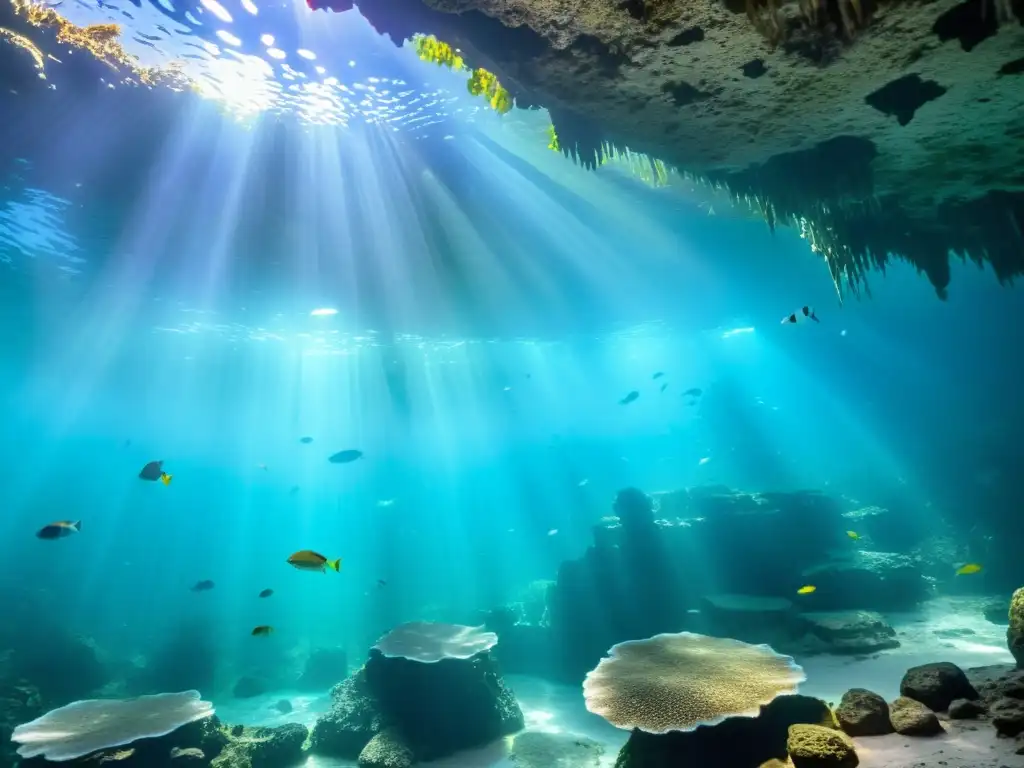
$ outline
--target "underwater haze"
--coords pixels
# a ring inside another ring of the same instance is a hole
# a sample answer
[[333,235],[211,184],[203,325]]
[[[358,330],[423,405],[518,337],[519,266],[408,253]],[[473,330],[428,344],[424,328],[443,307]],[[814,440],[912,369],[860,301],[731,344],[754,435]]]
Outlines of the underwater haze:
[[[566,563],[585,558],[623,488],[657,494],[690,488],[737,494],[817,492],[847,509],[873,506],[891,511],[883,552],[916,553],[936,536],[955,543],[929,560],[929,597],[1005,597],[1024,580],[1012,540],[1020,535],[1022,293],[974,265],[955,264],[947,301],[904,263],[868,277],[869,291],[840,298],[823,260],[791,228],[771,232],[711,190],[650,184],[613,162],[590,171],[547,149],[543,109],[496,112],[464,89],[463,78],[378,35],[356,12],[314,15],[301,2],[259,9],[208,2],[193,8],[87,1],[59,8],[76,26],[116,20],[127,48],[157,67],[185,53],[206,91],[125,85],[87,51],[51,42],[43,87],[24,50],[0,43],[4,125],[0,130],[0,587],[5,617],[0,643],[26,662],[18,677],[41,690],[40,712],[77,700],[198,689],[228,720],[248,697],[291,697],[316,653],[344,653],[342,672],[309,688],[326,711],[329,686],[360,666],[377,639],[404,622],[435,621],[493,628],[494,611],[559,580]],[[670,560],[702,575],[704,593],[735,592],[747,562],[723,549]],[[340,561],[339,571],[294,568],[288,557],[306,549]],[[565,675],[521,668],[518,673],[578,686],[573,664]],[[787,581],[784,595],[767,584],[752,596],[796,599],[800,582]],[[80,530],[43,539],[42,528],[61,521],[80,522]],[[1006,647],[983,651],[980,639],[971,653],[1006,662]],[[169,479],[139,477],[156,460]],[[982,572],[954,577],[957,568],[976,561]],[[314,90],[318,66],[335,82]],[[597,584],[586,599],[601,607],[606,598]],[[817,320],[785,321],[807,306]]]

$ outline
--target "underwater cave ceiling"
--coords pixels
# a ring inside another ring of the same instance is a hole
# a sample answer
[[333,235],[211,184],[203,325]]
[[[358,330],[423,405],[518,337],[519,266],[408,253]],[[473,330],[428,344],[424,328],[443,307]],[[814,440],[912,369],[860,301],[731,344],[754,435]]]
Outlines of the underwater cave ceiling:
[[945,0],[877,4],[872,0],[439,0],[367,0],[359,9],[377,29],[399,42],[418,32],[432,34],[462,49],[470,63],[494,71],[520,104],[548,107],[563,151],[592,166],[604,143],[645,153],[712,184],[719,184],[774,225],[796,225],[826,259],[838,288],[859,289],[867,272],[884,266],[890,254],[909,260],[928,276],[942,297],[950,278],[949,252],[989,265],[1002,282],[1024,273],[1024,0]]

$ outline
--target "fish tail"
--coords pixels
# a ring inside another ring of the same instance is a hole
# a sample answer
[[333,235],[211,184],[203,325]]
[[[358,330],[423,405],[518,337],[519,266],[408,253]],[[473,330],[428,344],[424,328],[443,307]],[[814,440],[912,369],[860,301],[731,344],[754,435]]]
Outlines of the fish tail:
[[161,473],[160,480],[165,486],[169,486],[171,482],[173,475],[166,473]]
[[77,532],[81,531],[81,521],[79,520],[80,521],[76,521],[71,524],[71,528]]
[[812,320],[816,322],[820,322],[820,321],[817,317],[814,310],[812,309],[809,316]]
[[340,558],[333,560],[327,560],[326,563],[330,568],[337,572],[340,572],[341,560]]

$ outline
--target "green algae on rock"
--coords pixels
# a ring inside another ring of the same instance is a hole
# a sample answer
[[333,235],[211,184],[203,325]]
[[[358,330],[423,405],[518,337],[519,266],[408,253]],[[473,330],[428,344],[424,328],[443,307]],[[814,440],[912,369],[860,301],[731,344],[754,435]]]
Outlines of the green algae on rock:
[[1024,587],[1016,589],[1011,598],[1009,609],[1009,625],[1007,631],[1007,640],[1009,649],[1019,668],[1024,668]]
[[855,768],[859,762],[852,740],[844,733],[831,728],[810,724],[794,724],[788,729],[787,748],[791,760],[795,768]]

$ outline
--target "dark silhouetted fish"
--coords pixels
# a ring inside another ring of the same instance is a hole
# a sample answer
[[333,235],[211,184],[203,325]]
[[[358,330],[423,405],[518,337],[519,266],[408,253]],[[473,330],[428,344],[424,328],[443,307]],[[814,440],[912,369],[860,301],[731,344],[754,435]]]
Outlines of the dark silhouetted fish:
[[350,463],[356,461],[364,455],[362,451],[354,449],[341,451],[330,456],[327,460],[331,463],[340,464]]
[[36,534],[37,538],[50,540],[67,537],[80,531],[81,521],[59,521],[47,525],[40,529]]
[[200,580],[189,589],[194,592],[203,592],[208,591],[214,589],[215,583],[211,580]]
[[172,475],[164,472],[162,467],[163,460],[148,462],[142,469],[139,474],[139,478],[149,481],[161,481],[165,486],[169,485],[172,479]]
[[691,388],[683,392],[683,396],[698,397],[702,396],[702,389],[698,388]]
[[261,625],[254,628],[251,633],[252,636],[268,636],[274,632],[273,626],[265,625]]
[[377,584],[378,588],[380,588],[385,587],[387,583],[386,581],[382,579],[377,579]]
[[299,439],[299,443],[305,444],[309,444],[313,442],[313,438],[310,436],[304,436]]
[[626,405],[631,403],[637,400],[639,396],[639,392],[634,390],[630,392],[622,399],[619,402],[620,405]]
[[664,373],[660,371],[657,372],[652,375],[652,380],[656,380],[664,376]]
[[293,496],[297,494],[299,492],[300,488],[300,487],[296,485],[291,487],[289,491],[289,495]]
[[662,384],[659,391],[663,393],[666,389],[668,385],[667,381],[666,383]]
[[258,596],[261,598],[266,598],[272,596],[274,592],[273,590],[268,588],[261,591]]

